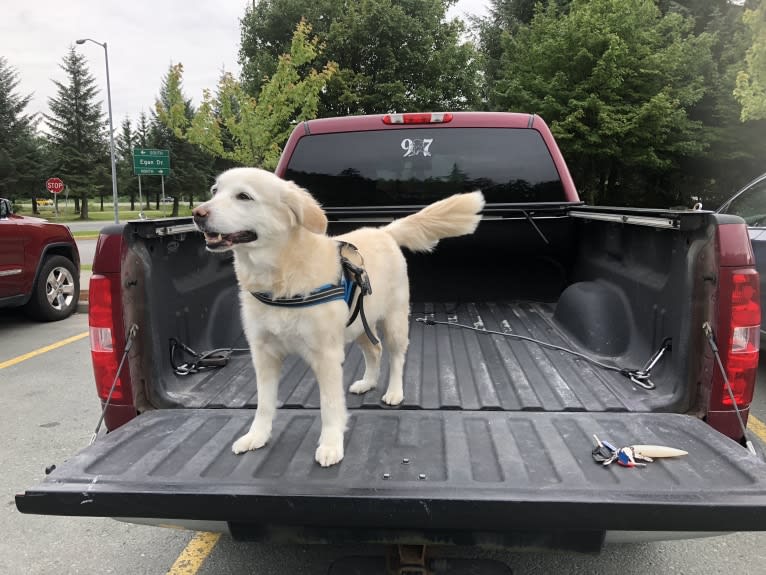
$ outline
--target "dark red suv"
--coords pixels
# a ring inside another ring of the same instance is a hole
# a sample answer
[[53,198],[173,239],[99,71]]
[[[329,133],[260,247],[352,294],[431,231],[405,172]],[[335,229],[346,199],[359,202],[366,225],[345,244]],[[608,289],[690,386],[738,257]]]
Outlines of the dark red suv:
[[41,321],[52,321],[64,319],[76,311],[80,289],[79,280],[80,268],[79,251],[72,235],[66,226],[47,222],[39,218],[25,217],[14,214],[9,200],[0,199],[0,308],[23,306],[30,316]]

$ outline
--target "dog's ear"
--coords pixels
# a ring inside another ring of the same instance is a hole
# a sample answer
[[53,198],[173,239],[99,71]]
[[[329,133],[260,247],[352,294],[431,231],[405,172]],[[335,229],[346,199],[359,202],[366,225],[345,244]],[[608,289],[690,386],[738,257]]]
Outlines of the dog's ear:
[[328,221],[325,214],[320,205],[307,191],[292,182],[285,182],[285,187],[284,200],[295,216],[298,224],[315,233],[322,234],[326,232]]

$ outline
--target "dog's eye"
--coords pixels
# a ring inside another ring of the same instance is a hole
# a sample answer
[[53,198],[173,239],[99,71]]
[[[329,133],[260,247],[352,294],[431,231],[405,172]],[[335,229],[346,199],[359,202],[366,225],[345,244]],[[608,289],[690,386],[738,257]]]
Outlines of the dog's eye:
[[243,192],[240,192],[236,197],[237,199],[247,201],[254,199],[249,195]]

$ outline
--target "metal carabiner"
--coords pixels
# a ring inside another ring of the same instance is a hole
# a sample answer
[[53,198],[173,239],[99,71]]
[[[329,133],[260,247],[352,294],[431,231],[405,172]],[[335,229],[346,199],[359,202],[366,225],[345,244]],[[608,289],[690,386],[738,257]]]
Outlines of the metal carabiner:
[[643,389],[652,390],[656,388],[655,384],[650,380],[650,376],[648,372],[642,370],[630,374],[630,380],[635,384],[643,388]]

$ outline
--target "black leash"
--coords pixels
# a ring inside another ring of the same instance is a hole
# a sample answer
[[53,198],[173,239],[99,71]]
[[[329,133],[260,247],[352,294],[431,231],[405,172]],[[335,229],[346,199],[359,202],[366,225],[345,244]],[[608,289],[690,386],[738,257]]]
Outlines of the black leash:
[[[207,369],[223,367],[228,363],[233,353],[240,352],[250,352],[249,348],[221,348],[199,353],[183,343],[173,338],[169,338],[170,358],[170,362],[175,374],[183,376],[203,371]],[[194,358],[189,361],[185,361],[179,364],[176,363],[176,356],[179,350]]]
[[340,245],[339,250],[342,268],[346,278],[352,282],[353,286],[347,303],[350,305],[353,300],[354,291],[359,288],[359,296],[353,311],[345,327],[349,327],[354,321],[360,315],[365,333],[373,345],[378,345],[379,341],[372,331],[366,317],[363,305],[363,300],[365,296],[372,293],[369,277],[363,267],[354,265],[349,259],[342,255],[342,251],[343,247],[348,247],[354,250],[362,259],[363,266],[363,258],[354,245],[347,242],[339,242]]

